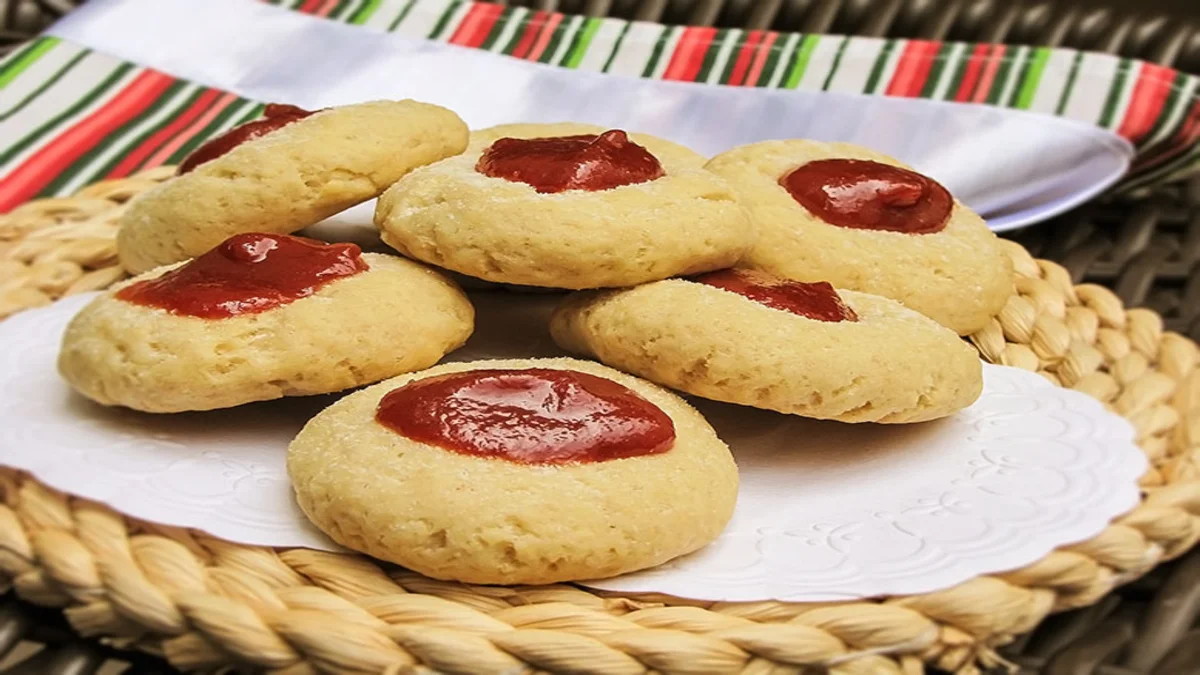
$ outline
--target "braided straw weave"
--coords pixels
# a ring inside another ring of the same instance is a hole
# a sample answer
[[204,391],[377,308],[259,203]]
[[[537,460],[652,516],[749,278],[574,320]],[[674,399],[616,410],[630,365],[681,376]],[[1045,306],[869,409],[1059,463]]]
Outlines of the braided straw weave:
[[[159,653],[180,669],[208,669],[235,664],[291,675],[322,672],[569,673],[787,673],[822,667],[835,675],[921,673],[927,664],[967,674],[1001,662],[993,649],[1030,630],[1050,612],[1094,603],[1115,586],[1190,548],[1200,537],[1200,356],[1196,343],[1162,329],[1161,318],[1147,310],[1126,310],[1110,291],[1095,285],[1072,286],[1066,270],[1009,244],[1019,292],[988,328],[970,338],[987,360],[1039,372],[1054,383],[1087,392],[1132,421],[1153,468],[1142,479],[1144,498],[1138,507],[1089,541],[1062,548],[1023,569],[975,579],[936,593],[874,601],[814,604],[689,602],[662,596],[623,597],[562,585],[542,587],[485,587],[435,581],[358,556],[235,545],[195,533],[128,519],[101,505],[58,493],[17,472],[0,469],[0,591],[10,586],[27,601],[61,608],[77,631],[121,646]],[[0,218],[0,318],[72,293],[101,288],[122,277],[115,265],[115,219],[130,197],[172,173],[168,167],[88,187],[74,197],[32,202]]]

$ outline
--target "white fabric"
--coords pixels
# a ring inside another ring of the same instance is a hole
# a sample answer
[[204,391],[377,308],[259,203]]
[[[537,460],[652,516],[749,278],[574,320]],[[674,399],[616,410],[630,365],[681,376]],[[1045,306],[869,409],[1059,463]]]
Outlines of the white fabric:
[[92,0],[54,26],[49,33],[143,65],[261,101],[291,103],[311,108],[382,98],[409,97],[441,104],[456,110],[473,127],[520,121],[583,121],[657,134],[711,155],[739,144],[768,139],[800,137],[860,143],[895,156],[944,182],[953,193],[987,217],[994,230],[1010,229],[1041,220],[1090,198],[1125,174],[1132,152],[1131,146],[1112,132],[1070,120],[1009,109],[915,99],[668,82],[568,70],[440,43],[412,39],[306,15],[251,0]]

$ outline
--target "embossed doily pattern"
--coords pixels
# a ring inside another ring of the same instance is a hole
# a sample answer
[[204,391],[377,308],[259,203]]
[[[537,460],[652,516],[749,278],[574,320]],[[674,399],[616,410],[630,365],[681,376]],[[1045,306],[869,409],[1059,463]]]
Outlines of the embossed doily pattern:
[[927,424],[902,426],[852,425],[797,419],[712,403],[698,404],[735,450],[743,482],[734,519],[716,543],[688,557],[651,570],[588,584],[597,588],[627,592],[657,592],[687,596],[703,588],[704,599],[735,601],[765,600],[820,601],[930,592],[982,574],[1015,568],[1037,559],[1058,546],[1088,538],[1137,503],[1136,479],[1146,467],[1129,424],[1083,394],[1053,386],[1038,375],[1019,369],[985,365],[985,393],[974,406],[951,418]]
[[[724,404],[696,401],[734,451],[743,477],[738,509],[726,533],[704,551],[652,570],[592,584],[599,588],[725,600],[813,601],[925,592],[1036,560],[1054,547],[1089,537],[1137,502],[1136,478],[1146,467],[1129,424],[1083,394],[1053,386],[1034,373],[985,364],[985,393],[977,404],[953,418],[928,424],[901,426],[851,425],[807,420]],[[233,541],[281,547],[297,546],[330,549],[334,546],[308,524],[293,503],[284,468],[284,451],[290,438],[330,397],[257,404],[231,411],[163,416],[100,408],[74,395],[53,368],[59,340],[67,321],[90,297],[84,296],[18,315],[0,325],[0,415],[10,422],[0,429],[0,463],[29,471],[47,485],[96,500],[137,518],[202,530]],[[480,322],[485,328],[464,350],[470,357],[553,354],[542,325],[554,298],[516,296],[502,301],[523,303],[521,322]],[[481,317],[495,311],[496,295],[475,295]]]

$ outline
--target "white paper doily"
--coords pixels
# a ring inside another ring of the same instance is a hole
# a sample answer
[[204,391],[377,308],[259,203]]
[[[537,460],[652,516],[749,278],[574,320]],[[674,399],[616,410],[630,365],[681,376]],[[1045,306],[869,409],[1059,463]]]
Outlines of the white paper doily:
[[[736,453],[742,482],[736,514],[725,533],[705,550],[653,570],[588,584],[602,589],[662,593],[713,600],[816,601],[927,592],[1034,561],[1056,547],[1088,538],[1138,502],[1137,478],[1146,468],[1130,425],[1084,394],[1056,387],[1026,370],[985,365],[985,393],[973,407],[945,421],[907,426],[851,425],[814,421],[724,404],[694,401]],[[51,487],[99,501],[136,518],[201,530],[236,542],[281,547],[337,548],[307,523],[292,499],[283,461],[287,444],[308,418],[337,397],[330,396],[256,404],[228,411],[158,416],[96,406],[74,394],[54,370],[59,341],[68,319],[93,296],[86,295],[20,314],[0,324],[0,463],[26,470]],[[558,355],[544,327],[555,296],[474,294],[480,330],[454,360]]]

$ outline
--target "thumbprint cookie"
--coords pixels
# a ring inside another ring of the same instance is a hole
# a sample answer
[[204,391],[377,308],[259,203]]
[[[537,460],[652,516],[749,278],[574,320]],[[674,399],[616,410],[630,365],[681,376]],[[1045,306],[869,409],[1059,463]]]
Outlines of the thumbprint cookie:
[[121,218],[117,245],[121,264],[133,274],[200,255],[234,234],[251,232],[292,233],[378,195],[410,170],[460,152],[467,146],[468,128],[453,112],[435,105],[406,100],[379,101],[311,111],[287,105],[267,105],[264,117],[240,125],[198,147],[180,165],[177,176],[135,198]]
[[935,181],[882,154],[850,144],[789,140],[763,142],[736,148],[713,158],[707,168],[727,179],[739,193],[760,235],[740,265],[802,282],[828,281],[836,287],[889,297],[963,335],[978,331],[1001,310],[1013,292],[1012,264],[983,220]]
[[384,241],[403,255],[487,281],[513,285],[576,289],[623,286],[728,267],[747,251],[755,238],[745,212],[724,180],[703,168],[703,157],[681,146],[649,136],[576,124],[512,125],[475,132],[467,152],[409,173],[380,197],[374,219]]
[[289,446],[287,464],[299,505],[317,527],[344,546],[439,579],[485,584],[537,584],[608,577],[657,565],[700,548],[717,537],[732,515],[739,481],[731,453],[703,417],[677,396],[657,386],[592,362],[558,358],[450,363],[394,378],[343,398],[311,420]]
[[775,277],[760,271],[736,269],[719,271],[687,279],[664,280],[625,290],[578,293],[568,297],[551,318],[551,331],[556,342],[568,351],[593,357],[608,365],[697,396],[808,417],[849,422],[913,423],[947,416],[971,404],[982,391],[982,365],[975,351],[952,331],[888,298],[835,288],[827,282],[799,282]]
[[187,263],[159,268],[117,285],[92,301],[73,318],[65,332],[58,362],[60,372],[78,392],[98,403],[160,413],[215,409],[275,398],[335,392],[427,367],[465,342],[473,330],[474,309],[459,288],[435,270],[395,256],[364,253],[354,244],[329,244],[287,235],[250,233],[235,236]]

